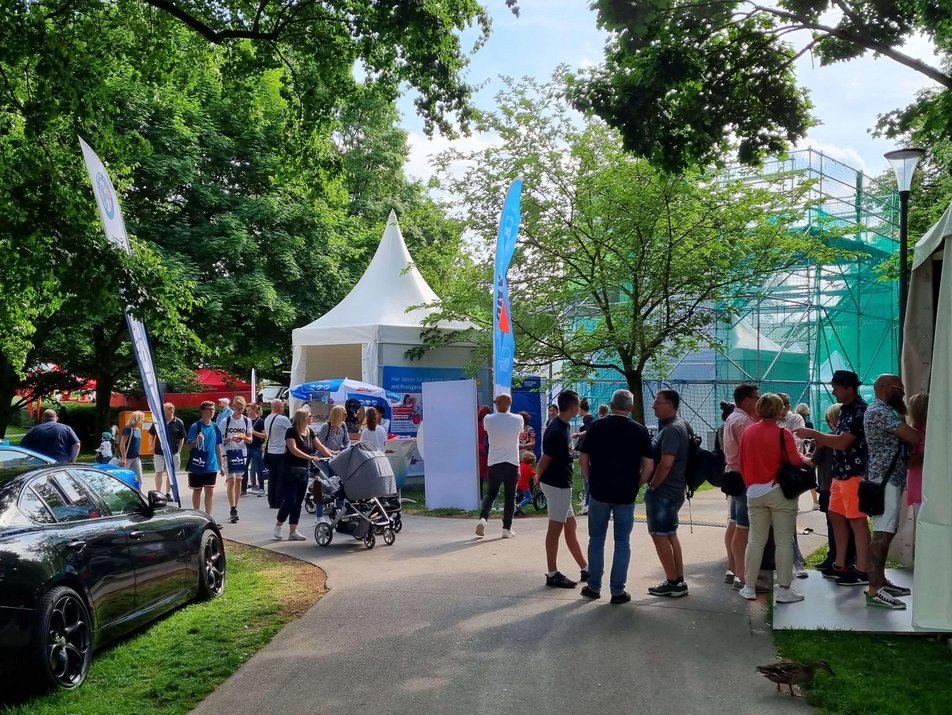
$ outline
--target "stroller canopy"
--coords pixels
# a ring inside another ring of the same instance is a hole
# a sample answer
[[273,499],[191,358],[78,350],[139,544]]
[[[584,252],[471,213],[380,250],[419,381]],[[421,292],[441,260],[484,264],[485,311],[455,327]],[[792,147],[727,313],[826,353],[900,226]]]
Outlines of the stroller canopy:
[[387,456],[372,444],[365,442],[359,442],[342,451],[335,457],[329,461],[329,465],[340,480],[347,499],[360,500],[388,496],[397,492],[393,469]]

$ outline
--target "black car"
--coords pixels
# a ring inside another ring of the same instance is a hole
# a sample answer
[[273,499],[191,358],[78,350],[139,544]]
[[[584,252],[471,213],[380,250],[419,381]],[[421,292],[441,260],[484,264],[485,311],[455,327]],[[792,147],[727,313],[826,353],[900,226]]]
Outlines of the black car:
[[148,498],[108,472],[89,465],[73,464],[0,469],[0,647],[5,655],[26,656],[18,659],[42,686],[69,689],[80,686],[87,674],[93,650],[126,634],[196,596],[211,599],[224,591],[226,563],[221,536],[214,521],[204,513],[170,506],[159,492],[149,492]]

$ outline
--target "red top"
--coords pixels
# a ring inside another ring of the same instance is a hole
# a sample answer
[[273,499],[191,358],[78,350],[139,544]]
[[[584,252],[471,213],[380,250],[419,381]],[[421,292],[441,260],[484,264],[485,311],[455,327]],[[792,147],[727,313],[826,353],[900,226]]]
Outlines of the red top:
[[[777,423],[769,421],[761,421],[748,426],[742,434],[740,444],[740,471],[747,486],[755,484],[769,484],[775,481],[776,475],[783,460],[778,433],[781,429]],[[803,464],[792,434],[789,430],[783,428],[787,459],[792,464],[798,466]]]
[[519,479],[517,485],[517,489],[524,491],[528,491],[531,487],[531,478],[536,475],[536,471],[533,466],[524,462],[520,462],[519,467]]

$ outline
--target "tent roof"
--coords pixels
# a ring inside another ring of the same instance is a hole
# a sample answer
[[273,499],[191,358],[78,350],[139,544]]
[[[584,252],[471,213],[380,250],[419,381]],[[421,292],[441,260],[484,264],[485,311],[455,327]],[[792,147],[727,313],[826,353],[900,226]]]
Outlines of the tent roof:
[[[303,334],[315,328],[331,328],[352,329],[358,326],[383,326],[420,328],[424,319],[436,311],[436,307],[418,307],[408,311],[408,307],[438,303],[438,298],[413,263],[401,233],[395,212],[391,211],[385,231],[373,258],[362,277],[345,298],[327,313],[308,325],[294,331]],[[438,325],[454,331],[472,327],[467,323],[447,322]]]
[[952,205],[951,203],[942,216],[923,236],[916,244],[912,264],[912,269],[918,268],[921,264],[932,256],[935,251],[942,247],[943,242],[946,237],[952,234]]
[[239,390],[249,390],[251,387],[250,383],[244,381],[239,378],[234,377],[222,370],[214,368],[200,368],[195,371],[197,381],[207,390],[226,390],[230,389]]

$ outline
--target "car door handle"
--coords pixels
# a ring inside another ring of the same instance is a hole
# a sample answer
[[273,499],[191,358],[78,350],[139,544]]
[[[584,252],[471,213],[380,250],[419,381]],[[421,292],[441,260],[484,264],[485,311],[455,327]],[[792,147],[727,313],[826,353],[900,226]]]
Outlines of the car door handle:
[[128,533],[129,539],[137,540],[141,540],[144,535],[144,531],[133,531]]
[[71,550],[78,551],[82,551],[86,546],[86,541],[82,540],[76,540],[66,544],[66,548]]

